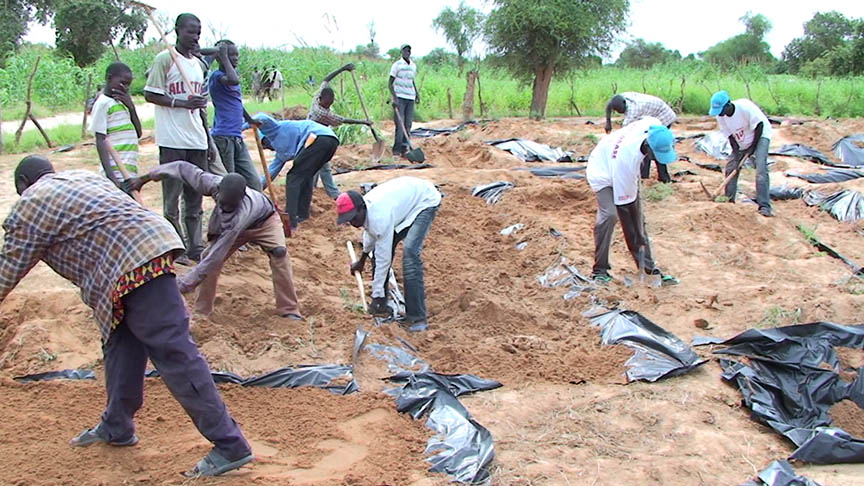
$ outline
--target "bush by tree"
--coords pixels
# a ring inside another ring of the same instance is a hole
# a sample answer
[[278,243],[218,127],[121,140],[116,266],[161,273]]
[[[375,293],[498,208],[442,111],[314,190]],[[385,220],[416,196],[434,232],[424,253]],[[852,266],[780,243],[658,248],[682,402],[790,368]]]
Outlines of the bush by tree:
[[731,69],[743,64],[755,63],[766,65],[773,64],[775,60],[774,56],[770,53],[770,47],[763,39],[772,26],[770,21],[762,14],[753,15],[749,12],[739,19],[745,26],[745,32],[716,44],[699,55],[708,62],[719,66],[725,69]]
[[793,40],[785,47],[782,57],[787,72],[794,74],[801,72],[807,75],[835,75],[860,74],[864,68],[860,61],[864,54],[864,19],[852,19],[835,10],[827,13],[817,13],[804,24],[804,35]]
[[591,55],[602,55],[607,53],[616,36],[625,29],[629,5],[629,0],[546,0],[539,2],[532,0],[493,0],[496,7],[490,14],[486,27],[488,44],[491,51],[516,76],[525,79],[533,79],[533,88],[530,115],[535,118],[544,118],[551,80],[555,73],[566,73],[576,67],[584,66]]
[[[423,57],[423,64],[435,67],[450,66],[456,67],[460,64],[458,55],[454,53],[446,51],[444,48],[435,48]],[[464,59],[462,59],[463,63]]]
[[615,64],[618,66],[642,69],[650,68],[656,64],[661,64],[682,59],[679,51],[675,51],[665,48],[660,42],[649,43],[642,39],[636,39],[623,50]]
[[460,78],[461,77],[464,65],[464,56],[470,53],[474,43],[482,34],[486,16],[479,11],[465,4],[463,0],[455,11],[449,7],[444,8],[433,21],[433,27],[438,31],[442,32],[447,40],[456,51]]

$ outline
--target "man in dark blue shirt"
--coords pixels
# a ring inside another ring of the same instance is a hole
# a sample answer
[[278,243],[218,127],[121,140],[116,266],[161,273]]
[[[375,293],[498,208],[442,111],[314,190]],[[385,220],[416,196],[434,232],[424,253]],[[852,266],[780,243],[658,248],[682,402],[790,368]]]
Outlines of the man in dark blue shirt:
[[237,46],[229,40],[221,40],[217,43],[219,68],[209,77],[209,92],[215,108],[214,124],[211,133],[226,169],[229,173],[235,172],[243,176],[249,188],[260,191],[262,188],[259,175],[254,168],[253,163],[243,139],[242,126],[251,119],[243,107],[240,80],[236,70],[239,54]]

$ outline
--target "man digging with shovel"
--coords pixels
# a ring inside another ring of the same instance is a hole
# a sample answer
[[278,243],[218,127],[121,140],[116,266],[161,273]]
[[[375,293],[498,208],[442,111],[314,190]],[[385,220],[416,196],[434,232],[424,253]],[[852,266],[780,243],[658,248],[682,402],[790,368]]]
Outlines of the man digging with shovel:
[[[336,98],[333,89],[329,87],[329,83],[338,75],[344,71],[354,72],[355,67],[353,63],[349,63],[325,76],[311,104],[307,118],[320,124],[334,128],[342,124],[363,124],[371,127],[372,123],[370,120],[362,120],[345,118],[332,111],[331,107]],[[334,199],[338,196],[340,192],[333,179],[331,163],[327,161],[313,178],[313,187],[317,185],[317,180],[320,179],[327,195]]]
[[363,252],[358,261],[351,265],[351,273],[362,272],[369,254],[374,251],[372,301],[368,309],[371,314],[377,316],[390,316],[386,295],[387,282],[397,244],[404,239],[403,256],[403,274],[405,294],[405,325],[412,333],[428,329],[423,267],[421,252],[425,238],[441,204],[442,195],[430,181],[412,177],[399,177],[380,184],[363,196],[353,190],[340,194],[337,200],[337,224],[350,223],[353,227],[363,228]]
[[648,275],[660,275],[662,285],[678,284],[678,280],[672,276],[663,274],[653,260],[644,221],[639,194],[640,171],[644,162],[654,160],[663,164],[674,162],[677,158],[674,146],[675,139],[671,132],[656,118],[646,117],[604,137],[590,154],[586,171],[587,180],[597,199],[598,205],[596,224],[594,229],[595,247],[594,264],[591,277],[597,283],[604,284],[611,281],[609,255],[615,223],[620,219],[627,247],[641,271]]
[[246,243],[259,244],[269,256],[276,303],[276,313],[282,317],[294,320],[302,320],[293,280],[292,268],[281,221],[272,202],[262,193],[247,187],[243,176],[234,172],[223,177],[207,173],[183,160],[161,165],[143,176],[130,179],[130,185],[138,191],[145,183],[169,178],[183,182],[202,194],[213,197],[217,203],[209,219],[207,238],[210,244],[204,252],[202,261],[189,272],[178,279],[178,287],[182,293],[190,292],[200,285],[195,306],[195,311],[208,316],[212,312],[215,299],[217,282],[223,265],[233,252]]
[[712,96],[709,114],[716,117],[719,129],[729,138],[732,154],[726,163],[725,174],[729,178],[724,189],[729,202],[734,202],[737,194],[737,182],[741,167],[746,159],[752,154],[756,168],[756,198],[759,214],[768,217],[774,216],[769,194],[770,184],[767,159],[772,130],[769,120],[754,102],[747,99],[730,100],[729,94],[725,91],[718,91]]
[[88,171],[68,171],[56,173],[48,160],[39,156],[27,156],[15,169],[15,186],[20,198],[13,206],[3,225],[5,232],[3,247],[0,251],[0,303],[38,262],[42,261],[80,289],[82,300],[92,309],[102,335],[107,404],[98,425],[81,433],[70,441],[72,446],[86,446],[99,443],[115,446],[135,446],[138,442],[133,417],[143,403],[144,375],[148,359],[153,363],[173,397],[181,404],[201,434],[215,445],[187,476],[215,476],[240,467],[253,459],[250,447],[222,400],[207,364],[189,334],[189,320],[185,304],[176,286],[173,265],[175,257],[183,252],[185,246],[169,222],[135,202],[105,178]]

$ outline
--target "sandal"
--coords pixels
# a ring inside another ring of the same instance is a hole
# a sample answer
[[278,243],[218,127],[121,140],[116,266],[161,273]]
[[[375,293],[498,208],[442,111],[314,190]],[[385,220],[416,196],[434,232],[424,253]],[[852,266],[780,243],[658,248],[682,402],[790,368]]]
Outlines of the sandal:
[[279,316],[290,320],[298,321],[302,321],[303,317],[299,314],[295,313],[284,313],[286,314],[282,314]]
[[69,444],[74,447],[83,447],[98,443],[105,443],[112,446],[121,447],[127,447],[136,445],[139,441],[138,435],[133,434],[129,439],[121,441],[110,441],[102,430],[102,423],[100,422],[97,426],[83,431],[69,441]]
[[239,468],[252,461],[255,457],[251,453],[235,461],[229,461],[223,457],[220,453],[213,449],[197,463],[194,469],[183,474],[190,478],[218,476],[225,473]]

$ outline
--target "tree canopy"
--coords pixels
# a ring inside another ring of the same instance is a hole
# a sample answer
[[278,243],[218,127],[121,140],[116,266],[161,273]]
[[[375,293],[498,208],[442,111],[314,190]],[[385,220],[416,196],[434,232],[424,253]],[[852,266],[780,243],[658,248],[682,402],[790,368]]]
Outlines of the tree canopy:
[[466,5],[462,0],[455,11],[449,7],[444,8],[433,21],[433,27],[443,33],[448,42],[456,49],[458,66],[461,74],[464,62],[464,56],[471,51],[474,43],[482,34],[486,17],[479,11]]
[[772,26],[771,22],[762,14],[753,15],[749,12],[739,19],[745,26],[745,32],[716,44],[700,54],[703,59],[724,68],[732,68],[739,65],[752,63],[763,64],[775,61],[774,57],[770,52],[770,46],[763,40],[765,35],[769,32]]
[[794,74],[801,72],[812,75],[830,75],[861,74],[864,70],[864,20],[848,18],[840,12],[832,11],[825,13],[817,13],[804,24],[804,35],[793,40],[785,47],[782,57],[787,71]]
[[530,114],[535,117],[544,116],[549,84],[554,73],[565,73],[575,67],[584,66],[592,55],[605,55],[618,34],[625,29],[629,5],[629,0],[546,0],[539,2],[532,0],[493,0],[495,6],[486,24],[487,40],[491,53],[517,77],[535,80]]
[[646,69],[658,64],[682,59],[679,51],[675,51],[665,48],[660,42],[649,43],[642,39],[636,39],[623,50],[615,64],[619,66],[641,69]]

